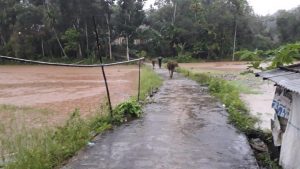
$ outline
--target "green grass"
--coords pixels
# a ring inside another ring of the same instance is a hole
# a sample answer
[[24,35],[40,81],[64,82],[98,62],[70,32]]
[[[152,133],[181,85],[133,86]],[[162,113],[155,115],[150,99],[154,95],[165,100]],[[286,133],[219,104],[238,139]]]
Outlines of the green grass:
[[[1,138],[1,148],[6,148],[2,152],[2,158],[4,161],[8,160],[4,168],[13,169],[29,168],[32,169],[50,169],[60,165],[65,160],[72,156],[80,149],[87,144],[88,141],[92,139],[94,135],[103,131],[111,128],[112,126],[108,117],[106,116],[92,118],[84,121],[80,116],[78,110],[75,110],[69,119],[63,127],[54,128],[27,129],[25,125],[23,129],[13,133],[9,138]],[[5,158],[4,153],[12,155]]]
[[[208,85],[210,93],[220,100],[226,107],[227,111],[229,115],[228,119],[230,123],[232,123],[235,127],[248,136],[248,138],[260,138],[266,142],[271,148],[273,143],[266,139],[270,137],[270,133],[264,133],[260,130],[255,128],[255,124],[257,123],[258,119],[250,115],[249,116],[249,111],[245,103],[241,100],[240,95],[241,89],[239,89],[240,86],[233,83],[206,73],[194,73],[188,70],[179,68],[178,71],[187,77],[198,82],[203,85]],[[260,165],[269,169],[280,168],[277,163],[270,159],[270,153],[263,153],[255,152],[258,161]],[[247,90],[243,92],[249,92],[247,88]],[[263,136],[265,137],[260,137],[259,135]]]
[[162,79],[161,77],[154,72],[151,68],[147,67],[143,67],[142,71],[141,72],[141,92],[140,96],[141,100],[145,100],[145,99],[151,90],[157,88],[162,85],[163,80]]
[[[63,164],[68,159],[76,154],[76,152],[86,145],[96,135],[110,129],[115,125],[118,125],[128,120],[140,117],[142,112],[142,107],[134,98],[118,105],[114,110],[114,117],[112,120],[108,114],[107,104],[104,103],[98,111],[96,116],[86,119],[81,118],[79,110],[75,110],[67,122],[62,127],[52,128],[31,128],[27,126],[20,125],[17,127],[5,127],[4,125],[0,125],[0,155],[2,163],[0,161],[0,169],[2,167],[9,169],[48,169],[57,168]],[[141,98],[145,99],[151,89],[158,87],[162,84],[162,79],[149,68],[142,68]],[[6,105],[0,106],[0,111],[4,112],[19,111],[23,109],[27,111],[31,111],[31,108],[25,108]],[[7,128],[14,128],[17,130],[11,130]]]

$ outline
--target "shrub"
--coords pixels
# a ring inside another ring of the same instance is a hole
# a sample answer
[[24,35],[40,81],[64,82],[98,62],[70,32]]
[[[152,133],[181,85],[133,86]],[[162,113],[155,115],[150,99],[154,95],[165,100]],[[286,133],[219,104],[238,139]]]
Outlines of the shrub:
[[137,118],[141,116],[142,114],[142,108],[140,104],[134,99],[132,99],[118,105],[114,110],[114,114],[113,121],[118,124],[119,123],[125,122],[129,119],[133,118]]

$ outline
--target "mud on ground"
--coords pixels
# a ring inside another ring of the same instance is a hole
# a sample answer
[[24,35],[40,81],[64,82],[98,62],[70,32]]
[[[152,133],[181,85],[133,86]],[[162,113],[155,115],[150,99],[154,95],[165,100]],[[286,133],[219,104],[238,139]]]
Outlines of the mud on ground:
[[[51,125],[58,125],[64,123],[69,116],[69,114],[77,108],[80,109],[81,114],[85,117],[91,116],[99,107],[106,95],[105,88],[100,68],[78,68],[25,65],[27,66],[14,65],[12,66],[0,66],[0,105],[2,105],[0,109],[0,117],[2,121],[14,120],[20,118],[27,124],[39,126],[46,124]],[[107,76],[111,94],[113,106],[117,104],[133,95],[137,93],[138,75],[138,67],[134,65],[129,66],[115,66],[106,68]],[[14,106],[2,106],[4,105],[12,105]]]

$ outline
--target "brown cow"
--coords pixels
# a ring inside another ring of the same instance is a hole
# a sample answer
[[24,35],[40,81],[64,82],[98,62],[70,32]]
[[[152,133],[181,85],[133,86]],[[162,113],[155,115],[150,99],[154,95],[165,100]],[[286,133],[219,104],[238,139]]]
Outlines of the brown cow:
[[173,76],[173,72],[174,72],[176,67],[178,67],[178,63],[175,61],[170,61],[167,63],[167,67],[169,71],[170,76],[171,80]]
[[152,61],[153,70],[155,67],[156,60],[154,58]]

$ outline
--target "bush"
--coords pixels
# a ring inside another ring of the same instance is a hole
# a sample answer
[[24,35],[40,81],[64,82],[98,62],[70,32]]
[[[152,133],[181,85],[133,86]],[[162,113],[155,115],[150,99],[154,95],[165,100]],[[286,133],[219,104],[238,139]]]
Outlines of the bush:
[[118,124],[121,123],[125,122],[129,119],[135,118],[139,118],[142,114],[142,108],[140,104],[134,99],[132,99],[118,105],[114,110],[113,117],[113,121]]

